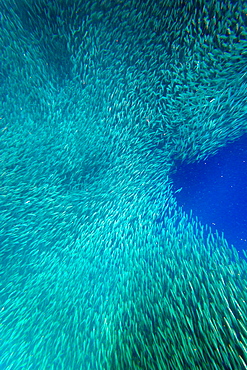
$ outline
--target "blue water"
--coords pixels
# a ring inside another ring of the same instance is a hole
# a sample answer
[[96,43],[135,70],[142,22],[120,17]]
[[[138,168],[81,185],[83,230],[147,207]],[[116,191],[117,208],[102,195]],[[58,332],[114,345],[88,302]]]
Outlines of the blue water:
[[245,136],[221,149],[216,155],[202,162],[187,165],[183,164],[177,164],[177,170],[173,177],[175,190],[183,189],[175,194],[180,206],[188,213],[191,209],[194,215],[204,224],[211,226],[213,231],[217,229],[220,233],[223,232],[229,244],[233,244],[241,254],[241,250],[247,250],[247,135],[243,135]]

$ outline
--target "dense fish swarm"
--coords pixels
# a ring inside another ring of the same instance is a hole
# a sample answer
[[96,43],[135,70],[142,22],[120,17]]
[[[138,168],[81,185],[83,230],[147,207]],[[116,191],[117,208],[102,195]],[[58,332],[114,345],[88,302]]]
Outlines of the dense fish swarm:
[[0,262],[1,266],[0,319],[0,369],[22,370],[223,370],[241,370],[247,368],[247,264],[220,234],[215,234],[191,215],[186,215],[177,205],[171,178],[176,163],[202,160],[247,131],[247,9],[245,1],[197,0],[182,1],[154,0],[108,1],[78,0],[0,0],[0,135],[1,196],[0,209],[1,234]]

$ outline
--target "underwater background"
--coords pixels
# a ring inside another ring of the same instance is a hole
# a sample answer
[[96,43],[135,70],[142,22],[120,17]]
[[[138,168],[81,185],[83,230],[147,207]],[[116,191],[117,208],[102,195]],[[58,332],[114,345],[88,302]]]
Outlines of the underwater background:
[[191,370],[243,370],[247,368],[247,311],[246,214],[247,90],[247,6],[245,1],[171,1],[109,0],[105,1],[61,0],[0,0],[0,275],[0,369],[25,370]]
[[179,164],[173,176],[173,183],[177,200],[179,204],[188,213],[192,210],[202,223],[210,225],[212,230],[217,230],[223,232],[226,237],[227,241],[235,246],[239,254],[244,257],[243,251],[247,251],[247,135],[243,135],[240,139],[219,149],[217,154],[202,161],[195,163],[183,165]]

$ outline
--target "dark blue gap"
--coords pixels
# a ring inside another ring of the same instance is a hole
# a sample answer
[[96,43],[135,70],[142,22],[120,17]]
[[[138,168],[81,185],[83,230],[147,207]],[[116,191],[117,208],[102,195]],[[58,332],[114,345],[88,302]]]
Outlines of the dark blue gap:
[[217,229],[219,233],[223,232],[229,244],[233,244],[241,254],[241,250],[247,250],[247,133],[234,143],[229,144],[225,147],[220,149],[216,155],[198,163],[177,165],[176,173],[173,175],[174,187],[175,191],[181,188],[183,189],[175,194],[179,204],[187,214],[192,210],[194,216],[197,216],[200,222],[209,225],[214,232]]

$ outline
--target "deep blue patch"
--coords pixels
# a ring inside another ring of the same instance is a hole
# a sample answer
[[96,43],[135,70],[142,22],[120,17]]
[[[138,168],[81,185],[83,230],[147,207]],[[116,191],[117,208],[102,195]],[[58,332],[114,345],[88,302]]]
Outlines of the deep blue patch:
[[177,170],[173,177],[175,190],[182,188],[181,191],[175,194],[179,205],[182,206],[185,212],[193,211],[193,215],[198,217],[201,223],[210,225],[213,231],[217,229],[220,233],[223,232],[229,244],[233,244],[238,251],[247,250],[247,135],[245,135],[237,141],[228,145],[224,148],[220,149],[216,155],[202,162],[186,165],[182,164],[177,166]]

